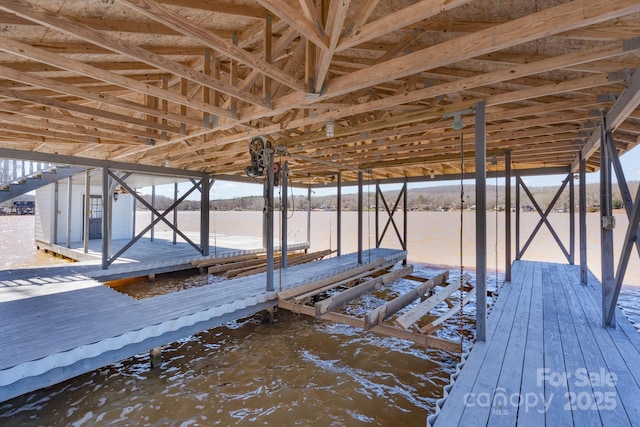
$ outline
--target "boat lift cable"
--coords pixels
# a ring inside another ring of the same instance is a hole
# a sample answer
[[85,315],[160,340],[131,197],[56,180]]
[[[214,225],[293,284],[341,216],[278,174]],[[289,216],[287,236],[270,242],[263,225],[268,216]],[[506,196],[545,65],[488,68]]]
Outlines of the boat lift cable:
[[463,243],[464,221],[464,134],[461,130],[460,137],[460,148],[461,150],[460,167],[461,172],[460,177],[460,237],[459,241],[460,261],[459,292],[460,305],[459,322],[460,343],[463,344],[464,335],[463,334],[464,327],[463,320],[463,299],[464,295],[463,282],[464,268]]

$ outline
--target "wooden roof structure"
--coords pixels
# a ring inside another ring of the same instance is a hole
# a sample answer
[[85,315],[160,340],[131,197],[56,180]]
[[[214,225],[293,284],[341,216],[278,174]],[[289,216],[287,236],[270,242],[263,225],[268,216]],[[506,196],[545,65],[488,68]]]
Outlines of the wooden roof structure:
[[[345,182],[356,179],[356,169],[368,169],[376,179],[455,174],[474,171],[473,107],[478,100],[486,103],[487,156],[510,150],[513,169],[576,167],[581,152],[588,157],[587,170],[598,169],[599,109],[609,113],[620,153],[640,143],[640,72],[640,0],[64,0],[0,0],[0,148],[185,169],[219,175],[242,176],[250,161],[248,142],[259,135],[287,151],[290,170],[298,180],[342,171]],[[461,111],[466,143],[461,151],[460,132],[452,128],[453,114]],[[327,138],[325,122],[335,120],[335,135]],[[467,163],[460,164],[462,150]]]

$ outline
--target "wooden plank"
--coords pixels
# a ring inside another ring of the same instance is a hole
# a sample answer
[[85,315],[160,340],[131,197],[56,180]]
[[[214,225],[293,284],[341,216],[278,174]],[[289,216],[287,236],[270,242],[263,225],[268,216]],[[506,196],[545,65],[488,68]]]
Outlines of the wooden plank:
[[427,282],[396,298],[373,310],[365,315],[365,329],[371,329],[374,325],[382,324],[384,320],[405,307],[412,302],[421,297],[429,290],[444,283],[448,279],[449,273],[448,271],[435,276]]
[[[439,292],[431,296],[427,299],[423,301],[417,306],[399,316],[395,320],[396,323],[405,329],[409,329],[410,326],[415,323],[427,314],[432,309],[450,296],[454,292],[460,288],[460,283],[451,283]],[[463,278],[462,283],[470,281],[470,275],[465,275],[469,278],[465,281]]]
[[[214,274],[224,272],[229,273],[234,270],[241,269],[248,267],[254,267],[265,263],[265,260],[256,256],[255,257],[242,261],[231,262],[222,264],[222,263],[208,267],[207,274]],[[227,279],[232,276],[227,275]]]
[[379,259],[372,262],[356,268],[353,268],[341,273],[333,274],[327,277],[299,286],[294,289],[286,290],[278,292],[277,296],[280,301],[286,300],[298,295],[302,292],[308,292],[335,282],[346,279],[371,270],[379,266],[387,263],[387,261],[383,259]]
[[[371,332],[377,333],[381,335],[393,337],[410,341],[427,348],[435,348],[453,352],[461,352],[461,347],[460,343],[432,336],[427,336],[383,325],[378,325],[371,329]],[[332,312],[326,312],[319,319],[350,325],[364,330],[364,320],[353,316]],[[283,308],[298,314],[305,314],[310,316],[314,316],[315,312],[313,307],[306,306],[292,303],[288,301],[284,301],[279,304]]]
[[296,303],[300,303],[307,299],[311,297],[335,288],[341,286],[347,285],[363,277],[375,275],[390,268],[394,264],[388,263],[380,266],[372,270],[368,271],[362,273],[344,280],[342,280],[314,290],[309,292],[304,293],[295,297],[294,300]]
[[413,272],[413,266],[412,265],[393,271],[360,284],[353,287],[315,304],[316,313],[316,317],[320,317],[325,313],[329,311],[334,310],[366,293],[376,289],[380,289],[383,285],[391,283]]
[[[334,251],[328,250],[320,251],[314,253],[296,256],[289,259],[288,264],[290,266],[292,266],[312,261],[325,256],[329,255]],[[264,267],[251,268],[251,269],[239,272],[233,272],[232,276],[244,277],[264,272],[268,269],[265,265]],[[280,265],[278,264],[274,265],[274,269],[280,269]],[[232,273],[231,270],[228,275]]]
[[[583,361],[583,368],[588,372],[602,372],[601,369],[606,365],[596,339],[591,331],[591,324],[597,324],[597,319],[588,319],[582,306],[589,303],[582,298],[589,298],[587,289],[578,289],[583,287],[580,283],[579,275],[573,275],[569,266],[557,265],[564,286],[558,289],[564,293],[564,299],[566,303],[566,309],[570,314],[573,327],[578,336],[577,347],[580,351]],[[602,381],[591,383],[592,391],[588,394],[593,400],[598,396],[593,410],[590,406],[586,413],[594,418],[596,408],[602,425],[630,426],[629,419],[624,412],[611,407],[611,397],[617,406],[621,403],[615,386]],[[585,398],[580,406],[584,408]],[[577,418],[583,418],[579,413]],[[607,397],[606,402],[604,398],[599,397]]]
[[[541,265],[543,291],[544,363],[544,368],[551,372],[563,374],[567,372],[564,360],[562,342],[560,336],[560,328],[565,326],[559,324],[556,307],[553,298],[553,291],[554,281],[556,277],[555,272],[551,272],[547,263]],[[563,409],[570,406],[568,386],[567,382],[561,381],[553,382],[549,381],[545,386],[545,399],[548,403],[547,409],[545,413],[545,423],[550,424],[568,425],[573,424],[571,412]]]
[[443,322],[447,320],[454,315],[460,313],[460,307],[465,305],[472,299],[475,294],[475,288],[474,288],[464,296],[461,302],[459,301],[454,304],[447,312],[441,315],[435,320],[421,328],[422,333],[426,334],[430,334],[438,328]]
[[626,334],[620,330],[620,323],[629,321],[618,311],[616,318],[616,328],[603,328],[600,323],[601,315],[601,297],[600,292],[601,286],[592,274],[588,274],[588,286],[575,286],[573,290],[582,300],[581,306],[588,321],[589,328],[593,334],[605,363],[599,367],[604,368],[606,372],[615,374],[615,386],[618,395],[616,399],[616,412],[623,411],[628,418],[631,425],[639,425],[640,401],[630,397],[640,395],[640,379],[636,367],[640,360],[637,350],[631,344]]
[[[501,293],[491,311],[488,323],[486,342],[475,342],[471,352],[455,382],[454,386],[450,391],[445,403],[436,420],[436,427],[467,425],[461,421],[462,414],[468,405],[468,399],[476,381],[481,375],[485,363],[492,359],[496,359],[503,355],[507,344],[508,332],[512,325],[521,290],[516,281],[502,287]],[[514,275],[526,267],[522,265],[514,265]],[[471,425],[476,425],[474,420]]]
[[244,261],[252,259],[256,259],[258,256],[255,254],[249,254],[247,255],[241,255],[226,257],[215,258],[204,260],[196,260],[191,263],[194,267],[202,268],[220,264],[231,263],[233,262]]

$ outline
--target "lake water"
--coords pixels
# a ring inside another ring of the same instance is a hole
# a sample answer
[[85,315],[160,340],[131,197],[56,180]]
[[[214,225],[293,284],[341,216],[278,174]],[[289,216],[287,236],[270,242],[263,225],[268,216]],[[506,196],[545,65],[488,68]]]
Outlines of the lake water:
[[[149,370],[148,355],[141,355],[78,377],[61,384],[0,404],[0,425],[89,426],[101,425],[178,426],[241,425],[408,425],[423,426],[459,360],[459,355],[438,350],[420,348],[400,340],[382,337],[347,326],[323,322],[279,310],[276,324],[263,324],[257,316],[192,336],[164,348],[162,369]],[[460,212],[410,212],[409,217],[409,260],[416,265],[417,274],[428,278],[447,269],[454,280],[460,269]],[[35,251],[33,244],[33,217],[0,217],[0,248],[2,267],[40,265],[61,260]],[[255,212],[214,212],[211,216],[211,231],[220,234],[261,235],[260,214]],[[151,284],[143,280],[129,286],[128,292],[138,298],[192,286],[207,286],[207,277],[176,274],[163,277]],[[311,232],[312,250],[336,248],[336,212],[314,212]],[[640,323],[640,269],[634,252],[627,281],[620,298],[621,304],[634,323]],[[402,280],[345,308],[356,315],[414,286],[415,282]],[[565,262],[550,235],[542,232],[523,258]],[[472,339],[474,305],[465,307],[464,322],[452,317],[441,333],[453,339],[462,331],[466,348]],[[463,225],[463,263],[467,272],[474,266],[475,231],[472,212],[465,212]],[[342,251],[346,253],[357,249],[355,212],[343,213]],[[597,215],[589,215],[589,264],[592,271],[599,271]],[[289,239],[306,240],[306,212],[295,212],[289,224]],[[495,270],[496,217],[489,213],[489,269]],[[374,214],[365,215],[364,248],[375,247]],[[199,223],[197,212],[180,212],[179,222],[185,230],[196,230]],[[551,219],[561,237],[567,237],[567,215],[554,214]],[[503,239],[501,214],[497,217],[498,269],[503,269],[502,251]],[[523,214],[523,236],[527,236],[538,220],[534,214]],[[382,246],[399,247],[391,225]],[[502,273],[489,273],[490,287],[503,281]],[[137,227],[142,228],[149,217],[148,212],[138,212]],[[616,234],[622,232],[624,220],[619,214]]]

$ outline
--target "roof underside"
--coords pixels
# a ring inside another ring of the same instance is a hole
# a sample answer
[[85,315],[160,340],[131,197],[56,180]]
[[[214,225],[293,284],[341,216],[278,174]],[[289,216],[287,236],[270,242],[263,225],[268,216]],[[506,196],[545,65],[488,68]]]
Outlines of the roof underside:
[[[510,149],[513,169],[574,167],[581,150],[590,155],[587,170],[598,169],[597,147],[588,141],[599,125],[599,108],[608,111],[621,99],[640,63],[640,2],[625,0],[398,0],[5,0],[0,3],[0,148],[6,148],[159,166],[164,165],[220,175],[241,175],[250,162],[248,141],[262,135],[288,152],[289,167],[297,181],[342,171],[344,180],[354,180],[356,168],[369,169],[377,179],[452,174],[474,171],[473,105],[480,100],[486,103],[487,154],[499,162],[489,170],[504,168],[503,152]],[[639,98],[633,95],[615,124],[615,142],[621,154],[640,142]],[[464,145],[461,151],[461,132],[452,128],[452,113],[464,112]],[[324,124],[329,117],[336,121],[335,137],[327,138]]]

